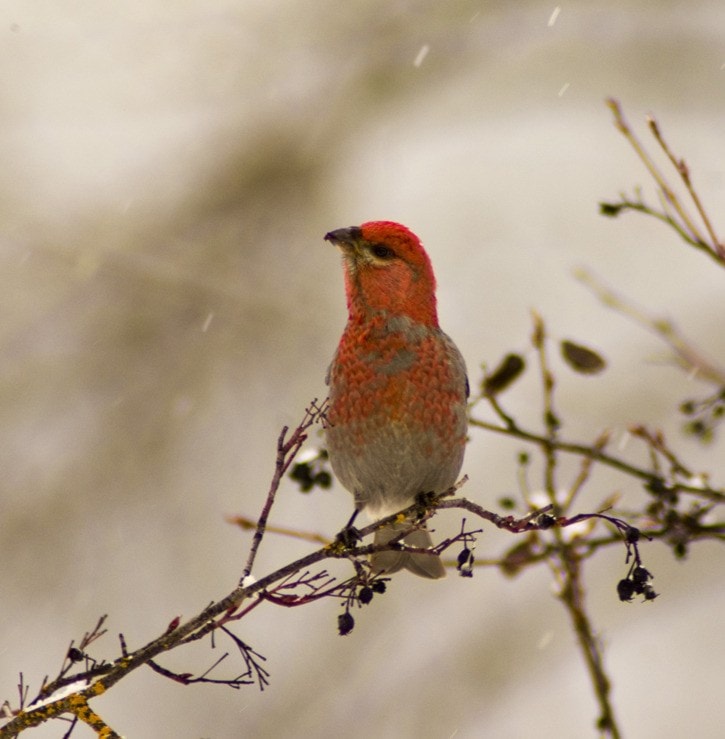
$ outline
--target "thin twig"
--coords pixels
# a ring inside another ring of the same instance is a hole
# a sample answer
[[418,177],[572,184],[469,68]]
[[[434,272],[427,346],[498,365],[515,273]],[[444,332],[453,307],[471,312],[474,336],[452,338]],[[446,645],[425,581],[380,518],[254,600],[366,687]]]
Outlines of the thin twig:
[[575,277],[592,291],[602,304],[633,320],[640,325],[659,336],[674,352],[679,365],[695,378],[713,383],[721,387],[725,387],[725,370],[706,359],[678,330],[669,320],[649,315],[631,301],[611,289],[589,271],[582,268],[575,271]]
[[596,635],[585,606],[585,592],[582,580],[581,561],[579,556],[575,554],[568,545],[559,550],[559,560],[563,568],[564,580],[559,597],[569,616],[587,667],[599,708],[599,717],[597,723],[597,728],[612,739],[620,739],[621,734],[610,698],[611,686],[604,664],[600,641]]
[[725,257],[725,249],[717,237],[711,222],[692,184],[689,169],[684,159],[679,159],[674,155],[669,146],[664,139],[657,121],[652,117],[648,115],[647,120],[648,124],[655,138],[679,174],[704,224],[710,238],[713,249],[717,252],[721,259]]
[[[289,528],[267,524],[265,530],[266,534],[273,534],[290,537],[300,540],[322,545],[330,543],[330,539],[318,533],[312,532],[307,532]],[[259,522],[244,516],[236,515],[227,517],[228,522],[239,527],[244,530],[256,529]]]
[[[589,478],[594,461],[591,457],[584,457],[581,461],[580,471],[568,491],[565,498],[560,505],[565,512],[569,510],[579,492],[580,492]],[[605,448],[610,438],[609,432],[604,432],[595,441],[592,446],[592,449],[601,451]]]
[[670,481],[666,483],[658,474],[644,468],[638,467],[594,447],[583,444],[568,442],[558,439],[553,442],[548,438],[521,428],[517,425],[513,428],[505,427],[478,419],[472,418],[469,425],[535,444],[544,449],[553,446],[556,450],[590,458],[605,465],[642,480],[648,483],[665,485],[674,492],[686,493],[719,503],[725,503],[725,492],[705,485],[701,486],[687,484],[677,481]]
[[549,368],[546,350],[546,333],[543,318],[533,310],[532,317],[534,325],[532,336],[532,344],[539,360],[539,370],[542,382],[543,423],[546,430],[546,443],[541,446],[545,459],[544,488],[552,504],[557,505],[556,494],[557,487],[555,476],[557,463],[555,442],[557,438],[560,423],[554,410],[554,390],[555,382],[553,374]]
[[306,430],[321,418],[325,411],[326,401],[319,405],[315,399],[306,410],[304,418],[288,439],[286,438],[289,428],[284,426],[278,438],[275,469],[266,500],[259,518],[241,580],[242,584],[251,573],[256,556],[264,534],[267,521],[281,481],[289,466],[307,437]]

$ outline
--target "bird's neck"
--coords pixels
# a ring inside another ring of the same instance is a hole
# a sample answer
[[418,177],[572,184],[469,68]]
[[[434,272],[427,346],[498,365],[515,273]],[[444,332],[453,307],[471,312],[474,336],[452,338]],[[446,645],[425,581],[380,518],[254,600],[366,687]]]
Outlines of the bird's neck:
[[373,282],[366,280],[364,274],[345,272],[345,282],[349,322],[353,324],[366,324],[378,316],[392,317],[397,316],[408,318],[412,322],[432,328],[438,328],[437,307],[433,284],[425,280],[414,281],[407,285],[405,290],[400,290],[400,285],[387,285],[378,280]]

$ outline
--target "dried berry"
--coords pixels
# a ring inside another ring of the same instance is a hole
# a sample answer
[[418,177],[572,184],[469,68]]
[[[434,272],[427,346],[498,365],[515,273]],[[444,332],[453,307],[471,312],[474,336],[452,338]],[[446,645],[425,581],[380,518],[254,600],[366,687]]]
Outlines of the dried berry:
[[338,631],[341,636],[347,635],[353,630],[354,626],[354,619],[350,613],[346,611],[338,616]]
[[457,558],[457,562],[458,568],[460,568],[467,564],[469,560],[472,556],[471,550],[465,547],[459,554]]
[[634,595],[635,589],[635,585],[630,579],[622,579],[617,585],[617,590],[620,600],[624,602],[630,602]]

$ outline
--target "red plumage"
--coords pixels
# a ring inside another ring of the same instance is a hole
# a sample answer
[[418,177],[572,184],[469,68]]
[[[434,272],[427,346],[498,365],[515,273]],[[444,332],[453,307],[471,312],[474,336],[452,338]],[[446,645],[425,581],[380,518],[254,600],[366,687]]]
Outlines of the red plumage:
[[[466,434],[466,408],[468,389],[463,358],[449,337],[440,330],[437,317],[434,276],[429,258],[417,237],[405,227],[387,220],[330,232],[324,237],[342,249],[349,319],[328,372],[330,403],[326,433],[331,463],[338,480],[354,495],[356,510],[365,510],[376,519],[410,505],[418,493],[442,492],[454,483],[462,465]],[[438,556],[390,551],[373,556],[372,568],[389,573],[405,568],[431,579],[446,575]],[[406,536],[404,544],[427,549],[432,543],[429,533],[422,529]],[[376,543],[387,541],[398,533],[393,526],[377,534]]]

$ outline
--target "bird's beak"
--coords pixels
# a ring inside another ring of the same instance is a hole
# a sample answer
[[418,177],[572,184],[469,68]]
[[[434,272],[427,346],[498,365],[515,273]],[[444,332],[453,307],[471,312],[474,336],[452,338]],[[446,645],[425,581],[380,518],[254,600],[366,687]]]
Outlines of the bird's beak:
[[362,238],[362,230],[358,227],[349,227],[347,228],[342,228],[329,232],[325,235],[324,239],[339,247],[345,253],[350,254],[354,252],[357,245]]

